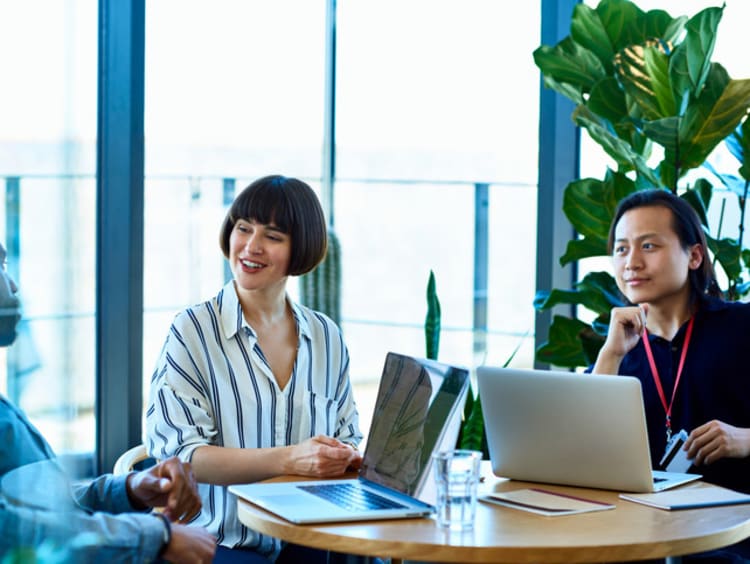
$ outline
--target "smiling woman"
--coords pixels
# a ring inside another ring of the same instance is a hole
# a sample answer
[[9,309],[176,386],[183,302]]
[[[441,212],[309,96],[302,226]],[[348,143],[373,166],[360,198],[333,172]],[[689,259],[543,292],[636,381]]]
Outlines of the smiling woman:
[[218,556],[236,548],[247,552],[247,562],[279,554],[280,542],[241,526],[236,516],[237,502],[226,486],[286,474],[331,477],[359,466],[361,458],[356,448],[361,436],[349,375],[349,355],[338,326],[322,314],[291,301],[285,289],[288,276],[308,273],[323,259],[326,249],[326,225],[320,203],[310,187],[298,179],[269,175],[252,183],[235,198],[220,229],[220,246],[234,276],[214,298],[176,315],[155,370],[147,416],[147,441],[151,456],[159,458],[174,455],[192,463],[205,505],[216,510],[202,513],[195,522],[215,533],[219,542]]

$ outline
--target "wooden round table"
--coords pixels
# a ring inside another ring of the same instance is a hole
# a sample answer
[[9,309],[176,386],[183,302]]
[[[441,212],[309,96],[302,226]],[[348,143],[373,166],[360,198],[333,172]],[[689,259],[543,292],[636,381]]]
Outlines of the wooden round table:
[[[750,536],[750,504],[677,511],[666,511],[619,499],[617,492],[545,485],[546,489],[615,504],[616,509],[573,515],[549,517],[484,503],[478,503],[475,527],[471,532],[452,533],[439,528],[433,518],[310,525],[296,525],[279,518],[243,500],[239,500],[238,513],[241,522],[252,529],[297,544],[351,554],[437,562],[484,563],[536,562],[547,563],[570,562],[607,562],[662,558],[706,551],[734,544]],[[539,486],[534,484],[490,478],[483,489],[500,491]]]

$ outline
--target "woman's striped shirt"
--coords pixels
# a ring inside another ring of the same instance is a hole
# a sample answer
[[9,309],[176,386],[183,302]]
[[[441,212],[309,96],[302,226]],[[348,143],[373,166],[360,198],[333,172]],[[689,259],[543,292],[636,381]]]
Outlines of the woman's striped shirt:
[[[297,327],[298,351],[291,378],[284,390],[280,389],[260,348],[253,330],[244,318],[234,284],[231,280],[213,299],[185,310],[175,317],[152,376],[150,398],[146,416],[146,443],[152,457],[163,458],[175,455],[188,462],[196,448],[205,445],[244,448],[264,448],[295,444],[315,435],[324,434],[354,445],[362,439],[348,371],[350,359],[339,328],[326,316],[290,301]],[[224,486],[199,484],[203,505],[202,512],[193,523],[206,527],[223,546],[254,548],[265,555],[278,551],[279,542],[245,527],[237,520],[237,500]]]

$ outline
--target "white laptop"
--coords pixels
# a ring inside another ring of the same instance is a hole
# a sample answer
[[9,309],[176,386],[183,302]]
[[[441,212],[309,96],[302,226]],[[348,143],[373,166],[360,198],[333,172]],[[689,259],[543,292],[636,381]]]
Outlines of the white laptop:
[[428,515],[435,510],[432,505],[418,498],[431,473],[433,452],[445,448],[453,448],[457,439],[464,401],[469,384],[468,370],[394,353],[387,354],[362,464],[357,478],[234,485],[229,487],[230,492],[289,521],[302,524],[311,523],[400,518]]
[[701,478],[696,474],[656,471],[652,469],[640,381],[634,377],[586,374],[559,371],[527,370],[483,366],[476,369],[493,472],[498,476],[527,481],[551,483],[632,492],[656,492]]

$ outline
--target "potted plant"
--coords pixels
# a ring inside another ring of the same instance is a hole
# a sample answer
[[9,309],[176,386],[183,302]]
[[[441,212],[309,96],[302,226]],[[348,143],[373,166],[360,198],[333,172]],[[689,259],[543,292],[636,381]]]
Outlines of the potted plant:
[[[543,74],[544,84],[575,102],[572,118],[614,161],[602,178],[583,178],[570,183],[565,190],[562,210],[580,236],[569,242],[560,264],[606,255],[607,233],[618,201],[635,190],[657,187],[677,193],[691,203],[703,221],[713,258],[726,276],[728,298],[739,299],[750,291],[750,251],[743,249],[744,213],[750,181],[750,79],[734,80],[720,64],[711,61],[723,7],[709,7],[690,17],[673,17],[663,10],[643,11],[628,0],[603,0],[594,8],[579,3],[572,13],[570,34],[555,46],[540,46],[534,53],[534,61]],[[537,360],[558,366],[574,367],[592,365],[605,339],[611,308],[624,303],[612,276],[606,272],[590,272],[573,288],[538,291],[533,305],[540,311],[561,304],[580,305],[593,312],[593,322],[556,315],[550,328],[548,341],[537,350]],[[709,221],[709,211],[715,187],[707,178],[693,176],[722,141],[739,162],[738,177],[722,174],[709,167],[712,177],[736,195],[740,220],[737,235],[724,236],[723,209],[717,221]]]

